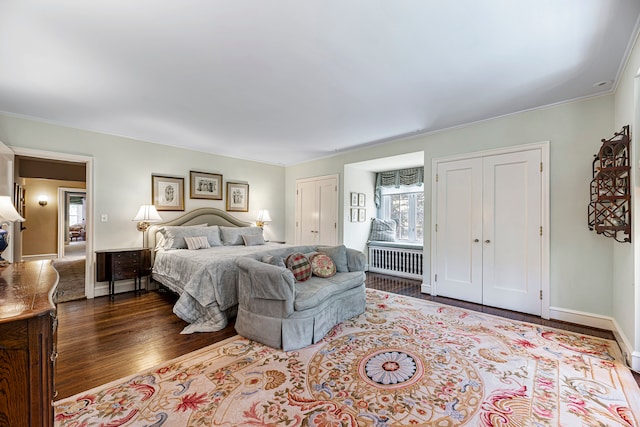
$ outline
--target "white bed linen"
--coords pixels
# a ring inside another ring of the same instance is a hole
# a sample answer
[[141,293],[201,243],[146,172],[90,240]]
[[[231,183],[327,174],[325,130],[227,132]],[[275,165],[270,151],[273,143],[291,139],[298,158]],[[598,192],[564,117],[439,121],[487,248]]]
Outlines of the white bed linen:
[[227,325],[228,317],[233,315],[238,304],[237,287],[237,272],[234,260],[240,256],[276,248],[282,248],[283,244],[268,243],[264,245],[250,246],[239,245],[235,246],[218,246],[207,249],[193,250],[180,249],[160,250],[156,252],[152,274],[152,278],[158,281],[180,295],[172,311],[189,324],[181,333],[218,331]]

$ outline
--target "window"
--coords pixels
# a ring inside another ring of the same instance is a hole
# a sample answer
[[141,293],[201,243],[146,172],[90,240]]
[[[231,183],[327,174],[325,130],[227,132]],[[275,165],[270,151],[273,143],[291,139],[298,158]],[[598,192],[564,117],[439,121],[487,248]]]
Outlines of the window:
[[382,188],[380,209],[378,214],[380,218],[393,220],[397,223],[396,234],[396,240],[410,242],[422,243],[424,236],[424,192],[422,186],[416,186],[406,187],[398,188]]
[[82,209],[83,205],[74,204],[70,204],[69,207],[69,224],[72,225],[80,224],[84,222],[83,220]]

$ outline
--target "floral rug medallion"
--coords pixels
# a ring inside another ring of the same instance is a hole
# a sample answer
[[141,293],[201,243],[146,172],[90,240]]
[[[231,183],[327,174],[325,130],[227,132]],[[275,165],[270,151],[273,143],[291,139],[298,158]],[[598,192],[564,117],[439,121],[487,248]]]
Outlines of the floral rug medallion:
[[415,299],[368,290],[366,313],[337,326],[319,343],[297,351],[283,352],[239,337],[208,347],[129,378],[88,391],[55,403],[56,425],[77,427],[86,426],[389,426],[412,425],[433,426],[567,426],[580,425],[631,426],[640,425],[640,392],[631,374],[622,362],[615,342],[517,322]]

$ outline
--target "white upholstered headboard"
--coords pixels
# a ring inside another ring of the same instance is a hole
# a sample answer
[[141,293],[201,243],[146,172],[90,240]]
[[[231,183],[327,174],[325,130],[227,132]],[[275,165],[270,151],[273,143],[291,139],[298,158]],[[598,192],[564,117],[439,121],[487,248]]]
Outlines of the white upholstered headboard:
[[242,221],[234,217],[222,210],[215,208],[200,208],[189,212],[171,221],[151,225],[148,230],[148,244],[151,249],[155,248],[157,240],[157,232],[160,227],[165,226],[184,226],[202,224],[206,223],[209,227],[215,225],[233,227],[247,227],[254,226],[253,223]]

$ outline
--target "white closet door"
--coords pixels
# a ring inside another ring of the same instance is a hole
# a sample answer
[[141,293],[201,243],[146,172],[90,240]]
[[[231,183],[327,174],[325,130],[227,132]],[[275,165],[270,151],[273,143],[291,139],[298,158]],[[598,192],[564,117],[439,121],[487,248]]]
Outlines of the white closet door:
[[297,221],[296,228],[296,244],[305,245],[321,244],[326,245],[337,245],[338,241],[337,223],[338,213],[338,195],[337,190],[338,180],[337,176],[328,176],[309,179],[298,180],[296,185],[297,193],[296,215]]
[[318,244],[333,246],[337,245],[338,241],[337,230],[337,204],[338,200],[337,193],[337,178],[330,178],[322,180],[317,183],[318,198],[319,202],[318,237]]
[[318,235],[317,231],[318,217],[318,212],[316,190],[316,183],[311,180],[306,182],[301,182],[297,184],[298,215],[297,234],[296,244],[303,245],[312,245],[318,243]]
[[437,195],[436,250],[437,294],[443,296],[479,303],[482,302],[482,159],[470,159],[439,163],[437,169]]
[[485,157],[483,161],[483,297],[483,304],[537,315],[541,313],[540,291],[541,287],[541,249],[542,239],[540,235],[541,215],[541,175],[540,171],[541,155],[540,149]]

